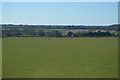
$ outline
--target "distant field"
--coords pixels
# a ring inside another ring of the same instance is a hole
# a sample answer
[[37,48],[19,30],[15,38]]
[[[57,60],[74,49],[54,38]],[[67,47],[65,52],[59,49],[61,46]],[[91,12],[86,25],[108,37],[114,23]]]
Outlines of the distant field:
[[4,38],[3,41],[3,78],[117,78],[118,76],[118,43],[117,38],[91,38],[43,38],[33,38],[27,37],[29,38]]

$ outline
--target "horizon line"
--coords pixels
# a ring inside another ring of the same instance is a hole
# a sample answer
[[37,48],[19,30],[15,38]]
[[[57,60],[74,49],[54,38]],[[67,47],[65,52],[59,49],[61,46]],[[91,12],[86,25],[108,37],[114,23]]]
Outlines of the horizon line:
[[70,25],[71,27],[72,25],[75,26],[73,25],[78,26],[76,25],[81,26],[106,26],[115,25],[119,25],[119,23],[107,24],[20,24],[8,23],[0,23],[0,25],[60,25],[65,26],[63,25],[68,26]]

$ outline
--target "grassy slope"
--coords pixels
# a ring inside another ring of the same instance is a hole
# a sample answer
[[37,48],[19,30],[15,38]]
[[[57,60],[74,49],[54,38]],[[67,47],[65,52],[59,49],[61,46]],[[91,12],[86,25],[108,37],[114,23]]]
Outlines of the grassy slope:
[[46,38],[7,38],[3,39],[3,77],[6,78],[32,78],[43,78],[47,77],[60,78],[68,77],[77,78],[103,78],[110,77],[108,78],[117,77],[117,73],[118,69],[117,70],[118,60],[118,51],[117,47],[118,41],[117,43],[117,38],[48,38],[51,40],[49,40]]
[[0,38],[0,80],[2,77],[2,38]]

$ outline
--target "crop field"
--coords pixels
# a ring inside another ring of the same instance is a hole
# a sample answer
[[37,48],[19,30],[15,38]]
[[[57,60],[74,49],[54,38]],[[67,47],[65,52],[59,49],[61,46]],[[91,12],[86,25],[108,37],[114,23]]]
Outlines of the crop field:
[[3,38],[2,47],[3,52],[2,57],[2,67],[2,72],[3,78],[117,78],[118,76],[118,42],[117,38],[110,38],[112,37],[106,38],[108,37],[91,38],[85,37],[87,38],[36,38],[34,37],[20,38],[14,37],[16,38]]

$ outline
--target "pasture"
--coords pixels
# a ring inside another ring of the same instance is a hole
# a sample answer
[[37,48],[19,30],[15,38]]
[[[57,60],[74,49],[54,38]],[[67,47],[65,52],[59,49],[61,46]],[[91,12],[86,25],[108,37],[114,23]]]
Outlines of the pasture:
[[2,64],[3,70],[2,74],[3,78],[117,78],[118,76],[118,42],[117,38],[110,38],[105,37],[97,38],[36,38],[34,37],[20,38],[14,37],[16,38],[3,38],[2,47],[3,52],[2,57],[3,62]]

